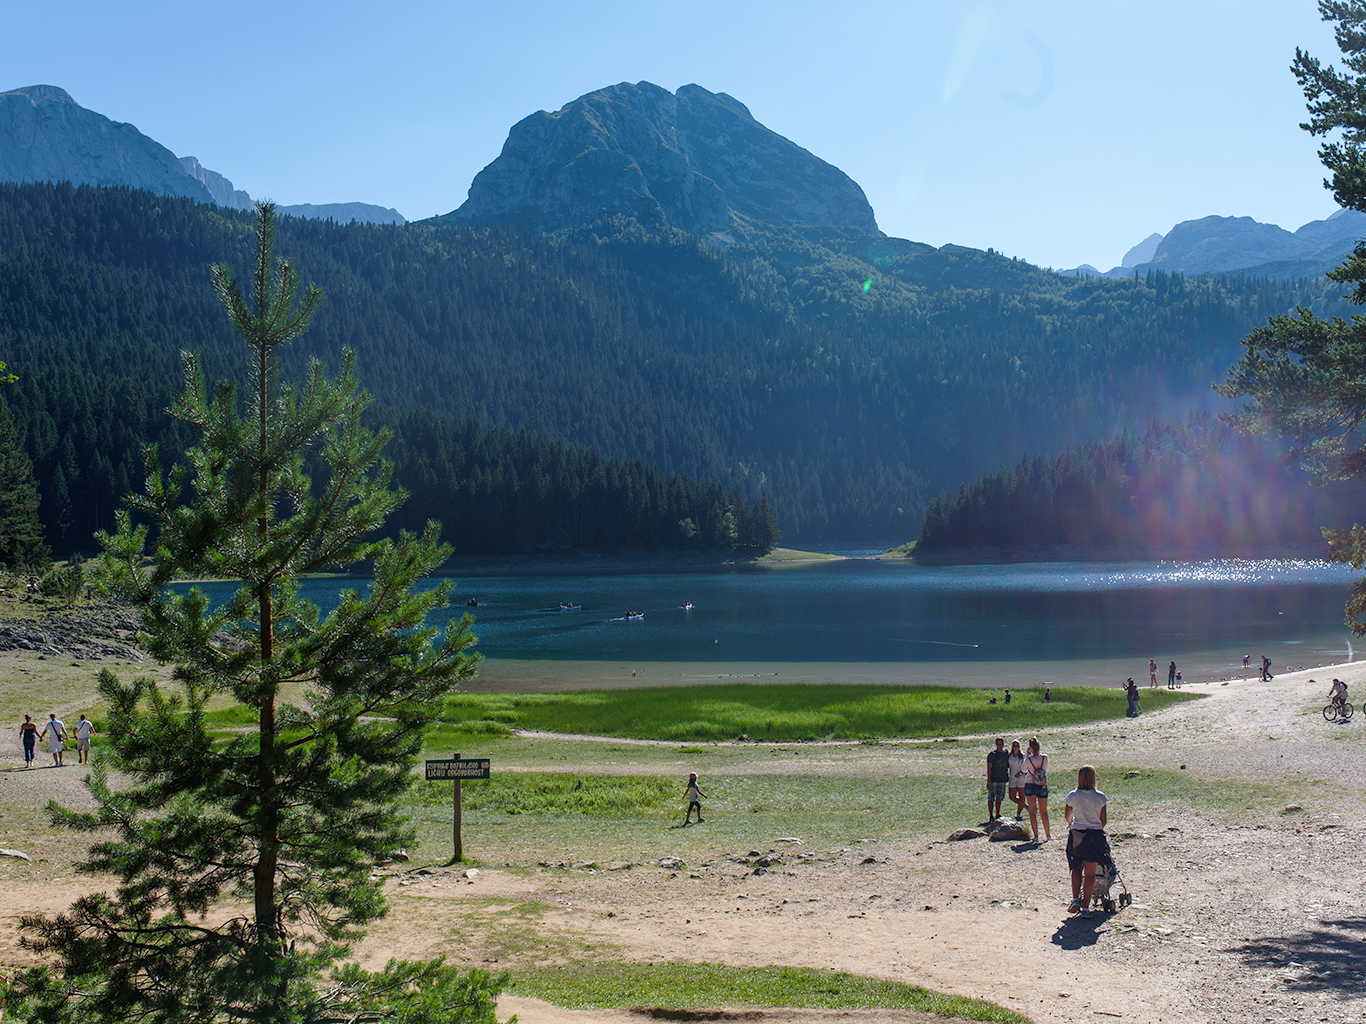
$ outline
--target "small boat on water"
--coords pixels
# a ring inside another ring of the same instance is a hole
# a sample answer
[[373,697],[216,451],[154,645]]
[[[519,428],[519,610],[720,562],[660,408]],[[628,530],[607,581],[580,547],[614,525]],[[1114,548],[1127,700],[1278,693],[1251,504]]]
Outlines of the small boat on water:
[[693,600],[686,600],[680,607],[684,610],[692,610],[694,606]]
[[467,607],[478,607],[478,602],[475,598],[471,597],[466,602]]
[[570,602],[566,603],[564,602],[560,602],[556,610],[561,611],[572,611],[577,609],[581,606],[577,606]]
[[622,617],[622,621],[644,620],[644,612],[637,612],[628,609],[627,613]]

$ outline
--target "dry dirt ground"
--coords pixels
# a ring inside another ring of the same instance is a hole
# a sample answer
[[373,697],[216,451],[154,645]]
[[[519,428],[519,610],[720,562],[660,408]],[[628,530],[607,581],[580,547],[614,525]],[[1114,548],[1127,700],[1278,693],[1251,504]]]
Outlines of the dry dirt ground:
[[[1361,785],[1366,758],[1366,714],[1345,725],[1329,725],[1318,713],[1331,674],[1342,674],[1358,697],[1366,696],[1366,665],[1200,688],[1211,696],[1136,720],[1060,731],[1050,745],[1067,750],[1068,762],[1112,760],[1119,742],[1129,763],[1190,772],[1201,779],[1306,780],[1301,808],[1242,818],[1176,807],[1134,815],[1115,807],[1110,828],[1115,855],[1134,902],[1127,910],[1086,920],[1067,916],[1068,883],[1063,854],[1062,781],[1054,773],[1053,841],[1038,846],[925,836],[819,851],[778,843],[783,862],[757,874],[751,858],[720,858],[705,866],[499,869],[428,868],[391,877],[394,913],[371,932],[361,952],[370,960],[451,952],[442,939],[456,931],[467,939],[456,960],[494,969],[553,960],[566,945],[604,960],[716,962],[742,966],[780,964],[838,969],[993,1001],[1038,1022],[1295,1021],[1366,1022],[1366,874],[1360,866],[1366,807]],[[23,846],[33,862],[0,858],[0,880],[11,892],[0,918],[0,960],[14,962],[18,915],[64,908],[87,883],[73,877],[71,840],[43,829],[39,807],[48,797],[80,802],[79,770],[0,771],[5,846]],[[511,994],[500,1001],[500,1021],[516,1012],[522,1024],[640,1021],[633,1011],[569,1011]],[[732,1011],[716,1017],[811,1024],[924,1020],[908,1012]],[[925,757],[925,745],[906,745],[903,759],[911,775]]]

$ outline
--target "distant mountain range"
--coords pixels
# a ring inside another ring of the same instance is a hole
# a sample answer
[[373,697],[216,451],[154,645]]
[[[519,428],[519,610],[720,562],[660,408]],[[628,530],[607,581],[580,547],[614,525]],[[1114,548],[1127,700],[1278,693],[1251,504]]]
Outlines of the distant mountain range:
[[[48,85],[37,85],[0,93],[0,181],[21,182],[68,181],[76,185],[117,186],[147,189],[162,195],[180,196],[233,209],[251,209],[252,197],[219,173],[203,167],[194,156],[179,157],[129,124],[116,122],[81,106],[63,89]],[[280,206],[281,213],[311,219],[332,219],[340,222],[407,223],[399,211],[362,203]]]
[[1193,276],[1212,273],[1237,273],[1285,280],[1318,277],[1341,263],[1359,240],[1366,239],[1366,214],[1342,208],[1325,219],[1307,223],[1293,232],[1246,217],[1211,216],[1177,224],[1165,236],[1155,233],[1129,250],[1120,266],[1103,273],[1088,264],[1061,273],[1070,276],[1121,278],[1153,269]]

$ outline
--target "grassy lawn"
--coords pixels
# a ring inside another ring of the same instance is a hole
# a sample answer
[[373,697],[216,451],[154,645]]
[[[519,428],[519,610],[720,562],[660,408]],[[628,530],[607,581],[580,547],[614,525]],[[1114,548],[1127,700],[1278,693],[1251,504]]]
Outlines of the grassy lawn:
[[1025,1017],[990,1003],[942,994],[916,986],[831,971],[780,966],[741,968],[705,963],[648,964],[609,962],[593,964],[590,971],[578,965],[518,971],[514,978],[513,991],[574,1009],[641,1007],[684,1009],[721,1006],[853,1009],[908,1009],[967,1020],[1028,1024]]
[[[779,742],[941,737],[995,732],[1015,735],[1120,717],[1125,707],[1120,689],[1057,687],[1050,703],[1036,690],[1021,691],[1009,705],[990,705],[982,691],[967,688],[794,684],[712,684],[692,686],[529,694],[460,694],[448,699],[443,728],[452,734],[497,736],[513,729],[671,741],[716,742],[745,736],[757,742]],[[1144,693],[1147,712],[1200,696],[1187,692],[1161,690]]]

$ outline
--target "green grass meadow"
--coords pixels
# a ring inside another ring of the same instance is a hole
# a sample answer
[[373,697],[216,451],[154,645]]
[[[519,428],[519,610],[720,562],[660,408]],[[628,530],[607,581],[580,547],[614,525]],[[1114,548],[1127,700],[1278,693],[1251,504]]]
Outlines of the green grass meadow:
[[1027,1024],[1027,1018],[987,1002],[937,993],[917,986],[825,970],[779,966],[741,968],[709,963],[672,963],[655,965],[623,962],[594,963],[590,971],[576,965],[516,972],[512,990],[572,1009],[626,1008],[639,1006],[690,1009],[721,1006],[844,1009],[907,1009],[965,1020]]
[[[475,736],[505,735],[513,729],[684,742],[732,741],[743,735],[756,742],[933,738],[996,732],[1016,735],[1121,717],[1126,707],[1123,690],[1081,687],[1057,687],[1049,703],[1037,689],[1019,692],[1010,704],[990,705],[984,691],[969,688],[825,684],[737,684],[519,694],[460,694],[448,699],[443,718],[444,746],[460,734]],[[1182,691],[1145,691],[1145,714],[1199,695]]]

